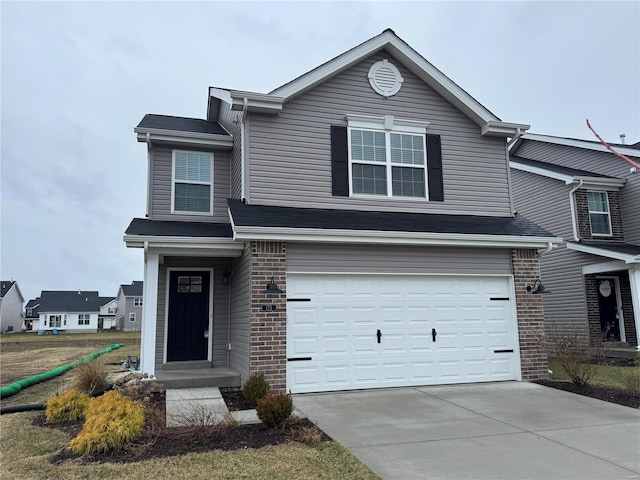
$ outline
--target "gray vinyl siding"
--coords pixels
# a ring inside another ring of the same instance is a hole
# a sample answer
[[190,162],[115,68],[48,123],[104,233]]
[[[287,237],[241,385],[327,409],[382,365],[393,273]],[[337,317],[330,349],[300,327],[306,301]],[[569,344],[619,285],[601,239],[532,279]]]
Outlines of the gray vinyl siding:
[[230,367],[240,373],[242,385],[250,374],[250,351],[251,347],[250,330],[251,276],[251,249],[246,245],[242,257],[232,259],[232,263],[231,312],[231,340]]
[[214,204],[213,215],[180,215],[171,213],[172,147],[154,145],[152,153],[151,181],[152,185],[150,215],[150,220],[173,220],[219,222],[228,222],[227,201],[230,194],[230,152],[203,148],[199,149],[176,147],[177,150],[193,150],[213,153],[214,159],[213,184],[213,200]]
[[402,246],[313,244],[287,243],[287,272],[292,273],[314,272],[319,273],[411,273],[501,275],[512,275],[510,250],[506,249]]
[[571,212],[571,206],[569,198],[569,193],[572,187],[561,181],[518,170],[512,168],[511,175],[514,209],[522,216],[546,229],[555,236],[559,236],[566,240],[573,240],[573,234]]
[[241,199],[241,157],[242,139],[241,124],[242,112],[235,111],[231,111],[230,105],[221,101],[219,102],[218,117],[217,121],[234,137],[234,147],[231,156],[230,187],[230,192],[231,198]]
[[158,305],[156,340],[156,367],[161,369],[164,357],[164,339],[166,316],[166,306],[167,282],[168,278],[167,269],[213,268],[213,274],[213,318],[212,359],[213,367],[222,367],[227,366],[227,352],[226,347],[228,338],[229,306],[229,286],[223,283],[223,274],[230,269],[230,260],[225,258],[199,258],[177,257],[166,257],[164,264],[159,266]]
[[12,331],[17,332],[21,331],[23,320],[22,307],[23,309],[23,302],[17,289],[15,283],[6,293],[4,297],[0,301],[0,331],[5,332],[9,326],[13,327]]
[[[142,298],[142,294],[140,297],[125,297],[124,304],[124,312],[123,331],[140,331],[141,327],[142,315],[142,306],[134,306],[134,298]],[[129,322],[129,313],[136,313],[135,322]]]
[[[504,216],[510,215],[507,162],[504,139],[481,137],[479,127],[389,55],[378,53],[348,70],[337,75],[310,91],[286,103],[283,110],[277,115],[250,113],[247,120],[251,148],[248,165],[251,204],[390,211],[403,211]],[[346,125],[345,114],[392,115],[398,118],[430,122],[427,133],[441,135],[445,202],[391,198],[333,197],[331,184],[330,125]],[[399,69],[405,81],[398,94],[386,99],[374,92],[368,83],[367,74],[371,64],[385,58],[391,60]]]
[[[524,140],[513,154],[526,158],[553,163],[557,165],[584,170],[604,175],[626,179],[626,184],[620,191],[620,197],[623,226],[625,241],[636,244],[640,244],[640,172],[630,173],[630,164],[608,153],[529,140]],[[633,157],[636,161],[640,159]]]

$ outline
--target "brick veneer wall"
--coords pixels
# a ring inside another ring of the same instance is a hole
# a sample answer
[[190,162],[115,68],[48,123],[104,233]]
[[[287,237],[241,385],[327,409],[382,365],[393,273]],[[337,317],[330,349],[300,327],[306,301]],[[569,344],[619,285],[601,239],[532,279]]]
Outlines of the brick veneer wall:
[[[257,241],[251,243],[251,328],[250,373],[264,372],[266,381],[270,384],[272,393],[284,393],[286,389],[286,247],[284,242],[271,242]],[[264,292],[272,277],[283,293],[275,295],[268,295]],[[262,305],[275,305],[276,311],[266,311],[262,310]]]
[[587,312],[590,346],[593,347],[602,347],[603,343],[599,309],[598,292],[598,282],[595,277],[595,275],[584,275],[585,292],[585,296],[587,308]]
[[540,269],[537,251],[532,249],[512,249],[511,256],[515,287],[516,303],[520,349],[522,380],[533,380],[543,378],[548,378],[548,366],[545,339],[543,304],[541,295],[535,295],[526,290],[527,285],[532,285],[535,279],[540,278]]
[[619,194],[618,192],[608,191],[609,210],[612,234],[612,237],[592,236],[590,222],[587,195],[587,191],[582,189],[575,192],[576,207],[578,228],[579,238],[586,240],[624,240]]
[[619,275],[620,288],[626,338],[628,344],[634,346],[638,346],[638,332],[636,332],[635,320],[633,306],[629,276],[629,272],[621,272]]

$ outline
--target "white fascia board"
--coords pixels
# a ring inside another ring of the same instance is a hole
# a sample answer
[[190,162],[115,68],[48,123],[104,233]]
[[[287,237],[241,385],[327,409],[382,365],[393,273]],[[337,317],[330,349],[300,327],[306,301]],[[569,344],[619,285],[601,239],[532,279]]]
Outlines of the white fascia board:
[[[527,133],[521,138],[537,141],[561,145],[586,149],[603,152],[611,154],[611,152],[602,144],[598,142],[594,143],[594,142],[575,139],[561,138],[552,136],[528,133]],[[640,150],[618,146],[614,144],[613,148],[620,153],[627,156],[640,157]]]
[[582,266],[582,274],[585,275],[595,274],[630,269],[631,265],[627,264],[623,261],[619,260],[610,260],[612,261],[603,262],[592,264]]
[[581,189],[599,189],[611,191],[617,191],[626,184],[626,179],[609,178],[585,176],[573,176],[556,172],[543,168],[520,163],[516,160],[510,160],[510,167],[517,170],[523,171],[558,180],[563,181],[566,185],[582,183]]
[[634,255],[617,252],[601,248],[568,242],[566,245],[568,249],[590,254],[623,261],[628,264],[640,263],[640,255]]
[[271,94],[283,97],[285,102],[311,89],[320,83],[361,61],[368,56],[384,48],[405,65],[413,73],[461,110],[479,126],[500,120],[450,79],[398,37],[392,32],[387,30],[381,34],[342,54],[319,67],[272,91]]
[[281,227],[234,227],[234,239],[245,241],[258,240],[318,242],[395,244],[410,245],[443,245],[514,248],[547,248],[549,244],[556,245],[562,243],[562,239],[558,237],[533,237],[498,235],[447,234],[437,233],[423,233],[392,231],[383,231],[324,229],[300,229]]
[[491,121],[481,126],[481,135],[484,136],[509,137],[513,137],[517,135],[521,135],[529,129],[531,125],[523,124],[519,124],[507,122],[495,121]]
[[219,237],[189,237],[167,236],[124,235],[124,242],[128,248],[144,248],[146,242],[149,248],[177,248],[182,250],[189,249],[226,250],[226,251],[243,250],[243,245],[239,244],[228,238],[223,239]]
[[229,149],[233,148],[233,136],[229,135],[220,135],[192,132],[143,128],[135,128],[134,131],[137,135],[138,142],[146,143],[149,139],[152,142],[159,142],[190,145],[205,146],[211,146],[225,149]]

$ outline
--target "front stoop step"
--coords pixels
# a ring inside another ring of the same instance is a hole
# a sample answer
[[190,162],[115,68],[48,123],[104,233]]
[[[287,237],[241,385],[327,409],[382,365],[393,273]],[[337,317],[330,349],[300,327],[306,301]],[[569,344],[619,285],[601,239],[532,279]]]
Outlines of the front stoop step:
[[241,387],[240,374],[234,370],[227,368],[194,368],[190,369],[170,370],[165,369],[157,371],[155,375],[157,382],[163,384],[166,389],[190,389],[210,387]]
[[[213,425],[223,420],[225,416],[229,411],[218,387],[208,387],[204,388],[166,389],[166,427],[174,427]],[[246,410],[242,411],[231,412],[231,414],[239,424],[260,423],[255,410]]]

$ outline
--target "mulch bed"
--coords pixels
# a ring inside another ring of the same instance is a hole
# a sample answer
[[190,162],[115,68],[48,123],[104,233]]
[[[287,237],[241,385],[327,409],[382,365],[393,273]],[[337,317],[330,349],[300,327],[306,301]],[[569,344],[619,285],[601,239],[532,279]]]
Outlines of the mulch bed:
[[[152,405],[146,412],[154,412],[148,419],[142,438],[123,451],[97,454],[80,457],[64,448],[52,457],[50,463],[58,465],[73,460],[81,464],[104,463],[126,463],[158,458],[217,450],[229,451],[250,448],[256,449],[271,445],[276,445],[295,440],[304,440],[309,438],[308,433],[316,430],[317,441],[323,442],[332,440],[308,419],[294,419],[282,429],[275,429],[262,424],[174,427],[170,428],[164,427],[165,411],[165,393],[158,393],[153,400]],[[63,424],[48,424],[43,412],[33,420],[33,425],[63,430],[70,439],[76,436],[82,428],[82,422]],[[254,407],[246,401],[240,392],[228,392],[223,392],[223,396],[230,410],[242,410]]]
[[570,382],[551,380],[538,380],[533,383],[535,383],[562,390],[577,394],[582,395],[617,404],[633,408],[640,408],[640,397],[632,394],[625,390],[618,389],[595,385],[590,385],[578,386]]

